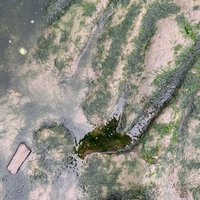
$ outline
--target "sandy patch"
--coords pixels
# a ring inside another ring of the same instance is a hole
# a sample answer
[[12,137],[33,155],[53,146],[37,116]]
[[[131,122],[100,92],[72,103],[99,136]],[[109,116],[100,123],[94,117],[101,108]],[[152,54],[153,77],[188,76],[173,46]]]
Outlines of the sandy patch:
[[[154,181],[156,184],[157,192],[156,196],[158,197],[155,199],[160,200],[173,200],[171,199],[181,200],[181,199],[183,200],[183,198],[181,198],[178,189],[177,191],[178,178],[177,174],[178,170],[178,166],[177,168],[172,167],[168,167],[170,168],[165,169],[165,173],[163,173],[162,177],[161,177],[158,179],[154,177],[151,177],[156,179]],[[149,177],[148,176],[145,178],[145,182],[149,182],[151,178]]]
[[163,110],[161,114],[160,114],[156,120],[157,123],[162,123],[166,124],[172,122],[170,121],[174,121],[174,115],[173,117],[174,113],[174,112],[172,108],[167,108]]
[[14,91],[8,91],[7,95],[2,99],[6,102],[0,104],[0,118],[1,126],[0,124],[1,134],[1,143],[0,141],[1,147],[1,151],[3,155],[4,153],[7,159],[8,155],[12,155],[14,150],[12,146],[18,133],[24,125],[24,119],[19,115],[24,104],[25,104],[30,101],[29,100],[28,98],[24,97],[19,93]]
[[200,170],[196,169],[197,170],[190,170],[188,175],[187,176],[186,183],[191,186],[194,187],[194,188],[199,186],[200,180]]
[[29,197],[30,200],[51,200],[51,194],[52,190],[50,185],[46,186],[48,185],[41,187],[43,186],[41,186],[37,188],[33,191],[30,192]]
[[194,10],[194,9],[195,6],[199,6],[200,5],[200,1],[198,0],[174,0],[174,1],[181,9],[181,10],[189,22],[193,24],[198,23],[200,18],[200,10]]
[[169,17],[159,21],[158,25],[158,29],[156,35],[152,38],[150,47],[149,48],[147,54],[146,52],[145,65],[145,70],[143,76],[143,78],[140,83],[139,88],[139,95],[149,96],[152,94],[153,88],[152,83],[158,73],[162,73],[163,70],[170,69],[174,64],[175,57],[174,55],[174,51],[173,49],[176,44],[184,45],[188,45],[189,41],[185,39],[182,35],[174,18],[170,17]]

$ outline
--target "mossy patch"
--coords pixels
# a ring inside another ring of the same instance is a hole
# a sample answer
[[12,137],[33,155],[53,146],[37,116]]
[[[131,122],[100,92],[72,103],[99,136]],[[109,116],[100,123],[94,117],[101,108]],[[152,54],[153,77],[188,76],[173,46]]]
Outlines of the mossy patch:
[[187,22],[186,18],[182,15],[178,15],[176,19],[178,24],[180,28],[182,33],[187,37],[195,41],[197,37],[197,34],[193,26],[188,23],[190,22]]
[[82,1],[80,0],[69,0],[65,1],[61,0],[52,0],[48,1],[47,5],[45,9],[45,10],[47,21],[50,25],[56,25],[57,21],[64,15],[69,8],[75,4],[79,3]]
[[55,33],[53,33],[47,36],[48,37],[41,36],[38,40],[38,51],[37,49],[36,55],[40,60],[44,61],[48,59],[50,55],[55,53],[57,48],[59,48],[55,45],[54,41],[56,37]]
[[174,48],[174,52],[176,56],[182,48],[182,45],[181,44],[177,44]]
[[199,186],[195,188],[193,188],[191,189],[193,196],[194,200],[199,200],[200,196],[200,186]]
[[158,156],[160,146],[158,145],[152,147],[146,148],[148,147],[143,146],[141,151],[140,154],[143,159],[147,162],[151,164],[155,164],[156,162],[156,156]]
[[94,3],[90,2],[83,1],[82,5],[83,13],[84,16],[92,16],[92,14],[96,11],[96,7]]
[[161,139],[166,135],[170,134],[174,126],[174,123],[172,122],[167,124],[162,124],[154,123],[152,127],[157,131],[161,138]]
[[124,69],[124,74],[126,77],[130,77],[130,76],[140,72],[143,70],[144,65],[145,53],[150,44],[150,41],[152,37],[155,33],[157,29],[157,23],[159,20],[168,16],[171,14],[176,14],[179,9],[176,5],[167,1],[160,2],[156,1],[155,0],[149,7],[147,11],[142,20],[140,29],[139,34],[136,38],[133,43],[134,45],[134,50],[128,57],[128,62],[125,68]]
[[153,200],[154,198],[153,193],[152,193],[150,188],[146,186],[140,185],[134,185],[133,184],[132,189],[128,190],[120,190],[122,191],[116,190],[117,191],[110,193],[112,194],[108,194],[107,198],[104,200],[129,200],[133,199],[138,200]]
[[78,155],[82,158],[83,158],[88,154],[90,154],[94,152],[110,152],[114,151],[114,152],[121,149],[131,142],[131,138],[127,135],[123,134],[117,132],[118,123],[120,123],[114,118],[113,118],[105,125],[104,126],[95,128],[94,130],[90,132],[79,142]]
[[86,165],[83,171],[80,176],[80,184],[83,188],[84,192],[86,192],[87,196],[88,197],[84,199],[92,200],[96,199],[109,200],[119,200],[140,199],[149,200],[154,199],[154,195],[152,191],[153,187],[153,184],[148,186],[140,184],[131,183],[129,187],[123,189],[119,179],[122,172],[122,167],[118,168],[115,161],[113,161],[111,157],[107,156],[103,157],[97,155],[93,155],[92,157],[87,160]]
[[[129,9],[123,21],[118,25],[113,27],[111,23],[112,17],[107,23],[107,29],[103,33],[98,40],[98,44],[97,51],[95,57],[92,62],[92,66],[94,70],[100,72],[101,76],[96,80],[95,85],[98,89],[93,93],[89,97],[85,103],[84,101],[83,107],[86,114],[91,115],[98,113],[105,114],[105,109],[109,102],[109,100],[112,95],[108,88],[108,78],[111,78],[114,72],[116,67],[122,50],[122,46],[126,43],[128,35],[129,30],[133,24],[134,21],[139,14],[140,9],[142,4],[133,4]],[[107,38],[113,39],[106,58],[103,58],[104,43]]]
[[[105,194],[113,191],[119,189],[120,185],[118,182],[118,179],[121,172],[121,169],[116,168],[115,162],[114,162],[108,157],[102,158],[96,155],[93,155],[88,161],[86,167],[85,167],[83,172],[80,176],[80,184],[83,188],[86,193],[87,193],[88,197],[87,199],[91,200],[96,199],[103,199]],[[105,192],[104,190],[105,187]]]
[[54,123],[49,125],[44,125],[38,130],[34,132],[33,137],[34,151],[36,154],[37,159],[36,164],[37,167],[33,169],[33,176],[32,174],[33,179],[37,180],[42,179],[44,182],[44,178],[46,180],[49,175],[55,174],[65,169],[67,169],[68,165],[72,164],[72,160],[73,150],[74,141],[71,134],[68,129],[66,129],[63,125],[59,125],[59,124]]

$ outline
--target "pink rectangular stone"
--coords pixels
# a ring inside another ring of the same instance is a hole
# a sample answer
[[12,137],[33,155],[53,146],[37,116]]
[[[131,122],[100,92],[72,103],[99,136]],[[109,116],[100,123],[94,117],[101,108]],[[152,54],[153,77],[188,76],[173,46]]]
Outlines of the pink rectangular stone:
[[27,147],[25,143],[21,143],[18,147],[10,162],[11,163],[9,163],[7,168],[10,173],[15,174],[17,173],[23,163],[29,155],[31,152],[31,150]]

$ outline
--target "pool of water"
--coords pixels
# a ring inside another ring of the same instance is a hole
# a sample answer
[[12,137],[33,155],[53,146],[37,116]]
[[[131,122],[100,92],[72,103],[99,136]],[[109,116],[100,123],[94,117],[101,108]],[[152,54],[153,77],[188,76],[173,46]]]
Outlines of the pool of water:
[[[4,0],[0,2],[0,99],[0,181],[0,199],[10,200],[45,199],[66,199],[67,196],[70,200],[77,199],[78,183],[77,174],[78,168],[70,170],[68,172],[57,175],[48,184],[44,185],[33,182],[30,178],[28,170],[28,166],[33,159],[34,162],[34,146],[32,142],[32,138],[34,131],[40,128],[43,123],[49,123],[54,122],[61,123],[70,130],[73,136],[78,140],[82,138],[92,127],[87,121],[82,112],[81,103],[87,91],[87,86],[83,77],[84,69],[88,62],[88,57],[92,48],[95,43],[97,31],[94,32],[86,49],[79,58],[76,71],[74,76],[68,79],[64,79],[64,83],[59,83],[59,76],[53,76],[52,71],[46,70],[45,65],[37,62],[37,58],[33,56],[33,50],[37,43],[37,39],[43,32],[49,21],[46,12],[46,8],[49,2],[48,0],[41,0],[37,1],[27,0]],[[33,151],[28,161],[16,175],[10,174],[7,170],[7,165],[16,149],[21,142],[25,142]],[[81,160],[77,160],[75,165],[81,165]]]
[[15,84],[16,85],[15,75],[18,65],[25,61],[24,57],[20,56],[19,51],[21,47],[25,48],[26,50],[30,50],[33,43],[33,39],[36,34],[44,27],[45,23],[45,14],[44,9],[48,2],[44,0],[35,1],[27,0],[29,1],[23,0],[12,0],[6,1],[4,0],[0,2],[0,64],[0,96],[4,93]]

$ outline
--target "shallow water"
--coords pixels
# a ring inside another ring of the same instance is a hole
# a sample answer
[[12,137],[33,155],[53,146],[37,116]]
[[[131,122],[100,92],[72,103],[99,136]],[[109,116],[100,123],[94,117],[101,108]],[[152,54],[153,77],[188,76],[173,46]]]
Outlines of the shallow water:
[[[61,78],[52,76],[52,71],[46,70],[44,65],[35,61],[35,57],[30,57],[38,36],[42,33],[48,20],[48,16],[45,15],[45,7],[49,1],[43,0],[38,1],[24,0],[19,1],[8,1],[0,2],[0,43],[1,47],[0,52],[0,143],[1,147],[0,152],[0,162],[1,166],[0,175],[0,192],[1,194],[0,199],[10,200],[45,199],[77,199],[78,184],[77,175],[77,167],[70,169],[66,172],[59,174],[61,172],[56,172],[57,175],[46,185],[38,184],[32,181],[28,174],[28,166],[34,158],[35,152],[33,151],[28,162],[25,162],[20,172],[16,175],[10,175],[6,168],[19,143],[24,142],[33,150],[32,135],[35,130],[39,129],[43,123],[47,123],[56,122],[61,123],[70,130],[73,136],[79,141],[93,126],[87,123],[87,119],[82,112],[81,103],[87,92],[88,88],[84,74],[88,63],[91,49],[95,44],[97,32],[95,30],[85,51],[80,56],[74,76]],[[27,55],[20,55],[19,48],[23,48],[27,51]],[[81,165],[81,161],[78,159],[76,165]]]
[[[45,108],[43,107],[41,111],[39,105],[33,101],[28,102],[23,106],[19,105],[23,96],[28,96],[27,90],[23,90],[22,78],[19,76],[20,66],[24,64],[27,60],[27,56],[20,56],[19,49],[23,47],[29,52],[36,41],[36,36],[42,31],[46,24],[46,18],[44,10],[47,3],[46,0],[33,1],[31,0],[12,0],[6,1],[4,0],[0,2],[0,79],[0,119],[0,142],[1,146],[0,155],[0,190],[1,192],[0,199],[11,200],[15,199],[18,200],[25,200],[30,199],[29,192],[32,188],[28,175],[21,171],[18,174],[14,175],[9,174],[6,168],[9,161],[16,148],[20,142],[24,141],[31,146],[31,133],[30,129],[34,129],[34,120],[43,113],[45,113]],[[9,97],[12,92],[16,98],[14,104],[10,102]]]
[[18,69],[18,64],[24,63],[25,59],[19,54],[19,48],[23,47],[28,50],[31,49],[32,43],[32,39],[35,34],[37,34],[38,30],[42,28],[45,23],[45,16],[43,11],[47,1],[42,0],[36,1],[16,0],[12,0],[6,1],[4,0],[0,2],[0,64],[0,95],[3,95],[7,90],[15,85],[16,87],[16,78],[15,74]]
[[[0,2],[0,37],[1,51],[0,49],[1,63],[2,61],[2,56],[7,56],[4,54],[5,50],[8,46],[9,45],[13,45],[14,41],[12,41],[12,37],[18,38],[17,39],[18,44],[22,45],[26,45],[30,44],[30,36],[35,33],[36,33],[36,31],[42,24],[45,20],[44,9],[47,1],[42,0],[36,1],[27,1],[23,0],[19,1],[15,0],[4,1],[4,0]],[[11,40],[11,43],[9,43],[9,40]]]

